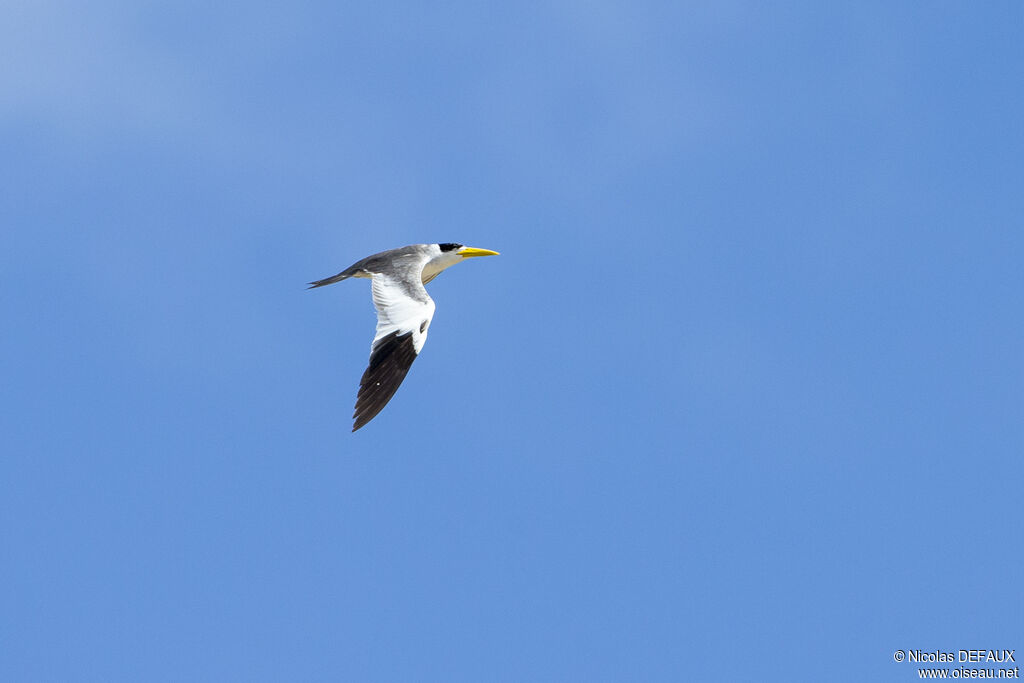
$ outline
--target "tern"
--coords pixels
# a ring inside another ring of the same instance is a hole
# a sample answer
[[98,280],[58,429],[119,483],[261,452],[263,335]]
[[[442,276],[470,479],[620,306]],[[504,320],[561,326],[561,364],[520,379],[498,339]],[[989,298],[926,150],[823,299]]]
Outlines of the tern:
[[436,306],[424,287],[444,270],[468,258],[499,254],[495,251],[465,246],[457,243],[411,245],[374,254],[359,261],[336,275],[309,283],[309,290],[353,278],[371,278],[372,299],[377,313],[377,324],[368,365],[361,379],[354,412],[353,432],[364,426],[384,408],[394,395],[423,347]]

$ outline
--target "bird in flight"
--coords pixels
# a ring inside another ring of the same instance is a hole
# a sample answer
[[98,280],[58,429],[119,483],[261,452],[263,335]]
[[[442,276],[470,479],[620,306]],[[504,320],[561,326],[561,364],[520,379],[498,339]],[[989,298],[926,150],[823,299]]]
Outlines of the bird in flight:
[[310,283],[310,289],[320,287],[353,277],[371,279],[372,297],[377,315],[376,333],[372,343],[369,363],[361,379],[354,412],[353,432],[364,426],[382,410],[394,395],[423,347],[436,306],[423,287],[447,268],[467,258],[494,255],[499,252],[465,246],[457,243],[411,245],[386,251],[364,258],[336,275]]

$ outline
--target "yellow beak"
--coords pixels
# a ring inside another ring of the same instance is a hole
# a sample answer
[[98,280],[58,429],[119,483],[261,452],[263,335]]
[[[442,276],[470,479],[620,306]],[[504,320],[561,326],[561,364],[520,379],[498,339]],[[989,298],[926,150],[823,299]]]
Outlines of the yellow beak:
[[463,247],[458,252],[459,255],[465,258],[485,256],[495,255],[499,255],[499,252],[490,250],[470,247]]

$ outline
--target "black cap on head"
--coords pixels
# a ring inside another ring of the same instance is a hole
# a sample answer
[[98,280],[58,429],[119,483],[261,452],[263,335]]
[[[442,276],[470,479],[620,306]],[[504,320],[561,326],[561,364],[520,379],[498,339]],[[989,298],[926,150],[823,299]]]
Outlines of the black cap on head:
[[442,252],[454,251],[460,248],[465,245],[455,243],[442,243],[438,245]]

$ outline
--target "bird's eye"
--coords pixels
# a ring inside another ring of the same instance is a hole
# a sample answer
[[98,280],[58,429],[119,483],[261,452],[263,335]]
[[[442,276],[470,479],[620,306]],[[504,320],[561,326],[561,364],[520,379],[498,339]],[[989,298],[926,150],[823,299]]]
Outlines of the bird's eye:
[[438,245],[442,252],[454,251],[462,247],[463,245],[456,243],[442,243]]

